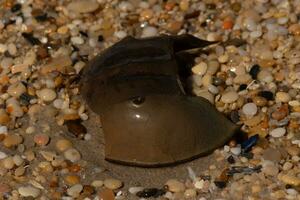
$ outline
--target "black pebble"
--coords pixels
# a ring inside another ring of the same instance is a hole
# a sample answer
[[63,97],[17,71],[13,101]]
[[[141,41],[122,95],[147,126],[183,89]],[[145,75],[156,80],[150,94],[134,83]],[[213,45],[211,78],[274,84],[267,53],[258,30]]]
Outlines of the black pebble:
[[260,66],[256,64],[255,65],[254,64],[250,70],[249,74],[251,75],[252,79],[256,80],[257,78],[257,76],[260,70]]
[[104,37],[101,35],[98,36],[98,41],[100,42],[104,41]]
[[214,181],[215,185],[219,188],[221,188],[221,189],[226,187],[226,182],[222,181]]
[[21,4],[16,4],[12,7],[11,8],[11,12],[16,12],[20,10],[22,6]]
[[40,40],[34,37],[32,33],[24,33],[26,32],[22,33],[22,36],[29,42],[33,45],[37,45],[41,44]]
[[274,96],[272,92],[268,91],[261,91],[258,93],[258,97],[259,96],[263,97],[268,100],[273,100],[274,98]]
[[234,164],[235,162],[235,160],[233,156],[231,154],[227,159],[227,160],[230,164]]
[[230,116],[230,120],[234,123],[236,123],[240,121],[239,116],[239,114],[237,110],[233,110],[232,112],[231,110]]
[[48,17],[47,13],[41,15],[35,16],[35,18],[37,21],[41,21],[42,22],[47,20],[48,18]]
[[239,87],[239,91],[245,90],[247,88],[247,84],[241,84]]
[[141,191],[137,192],[136,196],[143,198],[158,197],[166,193],[166,191],[162,189],[152,188],[147,188]]
[[213,81],[212,79],[213,83],[213,85],[218,86],[222,85],[226,82],[224,80],[217,77],[213,77]]

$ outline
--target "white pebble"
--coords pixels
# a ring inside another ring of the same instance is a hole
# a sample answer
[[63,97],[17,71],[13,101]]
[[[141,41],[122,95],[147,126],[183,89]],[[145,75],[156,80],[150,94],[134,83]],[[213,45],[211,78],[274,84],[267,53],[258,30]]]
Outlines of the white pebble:
[[72,37],[71,40],[72,43],[76,45],[80,45],[84,43],[84,41],[81,37],[77,36],[76,37]]
[[273,77],[270,71],[266,70],[263,70],[259,72],[258,75],[258,79],[259,81],[269,83],[273,81]]
[[150,37],[155,36],[159,33],[158,32],[157,28],[150,26],[148,26],[143,29],[141,37]]
[[219,89],[215,86],[211,84],[209,84],[208,87],[208,91],[212,93],[213,94],[218,94],[219,93]]
[[0,160],[5,159],[3,158],[7,158],[7,154],[4,152],[0,151]]
[[74,185],[68,189],[67,190],[67,194],[70,196],[74,197],[78,197],[83,188],[84,187],[80,184],[76,184]]
[[192,68],[192,72],[197,75],[204,75],[206,73],[208,65],[204,62],[200,62],[200,63],[196,65]]
[[241,147],[237,146],[239,147],[233,147],[230,149],[231,153],[235,155],[239,155],[241,152]]
[[238,95],[235,91],[231,91],[224,93],[221,98],[221,101],[225,103],[232,103],[237,100],[239,96]]
[[127,33],[124,31],[118,31],[113,34],[118,38],[121,39],[127,36]]
[[20,166],[22,163],[23,165],[24,160],[23,159],[20,155],[15,155],[13,156],[13,160],[15,164],[15,165]]
[[136,193],[141,191],[145,188],[141,187],[131,187],[127,190],[132,194],[136,194]]
[[254,116],[257,112],[257,107],[255,103],[248,103],[244,105],[242,109],[243,113],[248,116]]
[[204,180],[200,179],[202,180],[199,180],[194,183],[194,187],[197,189],[202,189],[204,186]]
[[37,91],[37,94],[41,100],[48,102],[53,101],[56,97],[56,93],[53,89],[45,88],[39,91]]
[[24,186],[26,187],[22,187],[18,188],[18,191],[21,196],[26,197],[30,197],[30,196],[34,198],[37,198],[40,194],[40,190],[34,187],[30,186]]
[[68,160],[72,162],[75,162],[80,160],[81,159],[81,155],[80,154],[76,149],[72,148],[68,149],[64,152],[64,157]]
[[277,128],[276,128],[272,130],[269,134],[273,137],[278,138],[284,136],[286,132],[286,129],[281,127]]
[[0,134],[7,134],[8,130],[6,126],[1,126],[0,124]]

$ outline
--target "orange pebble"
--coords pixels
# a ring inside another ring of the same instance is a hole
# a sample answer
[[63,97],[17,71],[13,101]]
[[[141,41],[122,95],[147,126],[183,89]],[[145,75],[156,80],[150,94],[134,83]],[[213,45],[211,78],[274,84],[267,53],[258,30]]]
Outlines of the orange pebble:
[[232,20],[226,20],[224,21],[223,22],[223,26],[222,24],[223,28],[223,29],[227,30],[232,29],[233,25],[233,24]]

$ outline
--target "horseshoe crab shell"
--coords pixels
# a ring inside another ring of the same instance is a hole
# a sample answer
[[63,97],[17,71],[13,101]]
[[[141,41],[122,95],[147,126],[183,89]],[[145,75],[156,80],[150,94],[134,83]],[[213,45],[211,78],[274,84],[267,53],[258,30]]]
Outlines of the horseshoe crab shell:
[[147,167],[164,166],[184,162],[208,154],[228,141],[239,128],[231,122],[214,108],[206,99],[189,95],[186,93],[182,75],[188,70],[190,57],[186,50],[204,47],[212,43],[190,35],[170,36],[164,36],[141,39],[127,37],[106,50],[100,55],[94,58],[86,67],[81,81],[81,92],[91,110],[100,115],[105,138],[105,156],[106,160],[122,164]]

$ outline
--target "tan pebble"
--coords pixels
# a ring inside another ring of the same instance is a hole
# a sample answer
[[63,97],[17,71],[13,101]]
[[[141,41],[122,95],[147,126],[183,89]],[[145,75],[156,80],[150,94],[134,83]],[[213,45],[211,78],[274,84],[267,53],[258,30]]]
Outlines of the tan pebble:
[[241,74],[243,75],[239,75],[237,76],[233,79],[234,83],[239,84],[248,84],[252,79],[250,75],[248,74]]
[[278,190],[274,192],[272,192],[270,196],[276,199],[284,199],[286,195],[286,193],[282,190]]
[[202,79],[202,83],[204,87],[208,87],[212,82],[212,76],[209,74],[205,74],[207,75],[204,75]]
[[292,34],[297,36],[300,35],[300,24],[296,23],[298,24],[294,24],[290,25],[288,29],[291,34],[292,32]]
[[142,20],[147,20],[151,19],[153,15],[153,11],[151,9],[148,9],[144,10],[140,13],[141,19]]
[[298,156],[300,153],[300,148],[296,145],[290,145],[292,146],[288,146],[287,145],[286,150],[288,153],[289,154],[292,156]]
[[103,185],[104,184],[102,180],[95,180],[90,184],[94,187],[102,187]]
[[80,178],[78,176],[74,175],[69,175],[64,178],[65,182],[69,185],[74,185],[80,183]]
[[279,102],[283,102],[288,103],[286,102],[290,101],[291,98],[289,94],[285,92],[277,92],[276,95],[275,99],[277,99],[275,100]]
[[6,111],[4,109],[0,109],[0,124],[5,125],[6,125],[10,122],[10,118]]
[[35,158],[35,153],[31,150],[26,150],[28,151],[24,152],[24,154],[27,160],[30,161],[34,160]]
[[237,100],[239,96],[238,95],[235,91],[231,91],[224,93],[221,98],[221,101],[225,103],[232,103]]
[[14,134],[10,134],[12,135],[7,135],[5,139],[3,141],[3,145],[8,148],[15,146],[21,143],[22,143],[23,139],[21,136]]
[[61,139],[57,141],[56,144],[56,149],[61,152],[65,151],[73,146],[71,142],[69,140],[65,139]]
[[244,121],[244,124],[248,126],[255,126],[259,124],[262,120],[262,116],[261,115],[257,115]]
[[79,152],[77,152],[79,151],[73,148],[70,148],[68,149],[64,152],[64,157],[68,160],[72,162],[76,162],[80,160],[81,158],[81,156]]
[[171,179],[169,180],[164,184],[168,187],[168,189],[169,191],[174,192],[184,192],[185,188],[184,184],[179,181],[175,179]]
[[38,168],[41,168],[44,172],[49,173],[53,172],[54,169],[53,168],[50,162],[46,161],[41,161],[43,162],[40,162],[38,166],[40,167]]
[[12,157],[7,157],[2,160],[2,164],[5,169],[12,169],[14,166],[14,162]]
[[300,178],[294,175],[295,176],[291,175],[287,175],[288,174],[284,175],[279,175],[278,178],[280,180],[286,184],[289,184],[295,186],[299,186],[300,184]]
[[188,199],[191,198],[195,198],[197,195],[197,193],[195,189],[187,189],[186,191],[185,189],[184,196],[184,197]]
[[5,193],[7,193],[11,191],[11,187],[10,189],[9,185],[2,183],[0,183],[0,196],[4,194]]
[[189,0],[181,0],[179,4],[180,9],[183,11],[187,11],[189,8]]
[[94,11],[98,9],[99,5],[97,2],[98,1],[86,0],[75,0],[77,1],[72,1],[67,5],[67,9],[71,12],[82,13],[89,13]]
[[252,193],[259,193],[261,190],[261,186],[259,185],[253,185],[251,188]]
[[24,160],[23,159],[20,155],[15,155],[13,156],[13,160],[15,164],[15,165],[19,166],[23,164]]
[[9,86],[7,90],[7,93],[12,96],[17,98],[22,94],[26,92],[26,87],[20,82],[16,82],[18,83],[15,83]]
[[179,21],[172,21],[168,23],[167,22],[166,29],[167,30],[172,33],[177,33],[181,28],[183,23]]
[[200,62],[200,63],[196,65],[191,69],[194,74],[200,75],[204,75],[206,72],[208,65],[204,62]]
[[284,171],[290,170],[293,166],[294,165],[290,162],[285,162],[282,168]]
[[68,31],[69,30],[67,26],[62,26],[58,28],[57,31],[59,34],[66,34]]
[[74,185],[67,189],[67,193],[68,195],[74,197],[72,198],[77,197],[78,197],[83,188],[84,187],[80,184],[75,184],[77,185]]
[[17,176],[21,176],[24,175],[25,171],[25,168],[23,166],[19,166],[21,167],[16,168],[14,173],[16,177]]
[[48,135],[43,133],[39,134],[36,134],[34,137],[34,141],[37,145],[42,146],[44,146],[48,144],[50,139]]
[[119,180],[118,179],[108,178],[109,179],[105,179],[104,182],[104,186],[109,189],[113,190],[118,189],[121,187],[122,187],[123,183]]
[[41,100],[48,102],[49,102],[53,101],[56,97],[56,93],[53,89],[45,88],[44,89],[37,91],[37,94]]
[[265,106],[267,103],[267,101],[264,97],[256,96],[253,98],[253,102],[258,106]]
[[102,189],[99,193],[98,195],[99,199],[100,200],[115,200],[115,196],[113,191],[110,189]]

